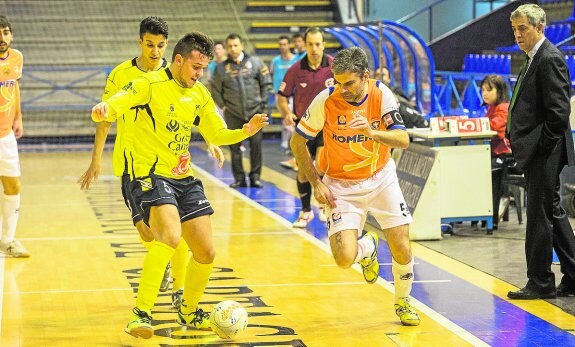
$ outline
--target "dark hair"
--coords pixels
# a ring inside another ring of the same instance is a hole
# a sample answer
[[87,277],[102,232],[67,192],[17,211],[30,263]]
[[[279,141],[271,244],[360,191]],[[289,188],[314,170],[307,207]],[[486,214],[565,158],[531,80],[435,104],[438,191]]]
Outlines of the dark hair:
[[357,47],[349,47],[351,48],[344,49],[338,52],[334,59],[332,63],[332,72],[335,74],[348,73],[356,73],[359,77],[363,77],[364,73],[368,70],[368,63],[367,56],[361,48]]
[[278,37],[278,41],[283,40],[288,40],[289,43],[289,37],[285,35],[281,35]]
[[6,17],[1,15],[0,16],[0,28],[8,28],[12,33],[12,28],[10,23]]
[[480,88],[485,84],[491,88],[495,88],[497,91],[497,98],[495,104],[497,105],[501,103],[509,101],[509,96],[508,89],[507,85],[501,76],[497,75],[488,75],[481,81]]
[[140,32],[139,32],[141,39],[147,33],[155,35],[163,35],[167,40],[168,36],[168,26],[166,22],[162,19],[158,17],[154,16],[150,16],[143,19],[140,23]]
[[224,42],[220,40],[216,41],[214,41],[214,46],[219,45],[221,45],[225,47]]
[[187,34],[182,38],[178,41],[174,48],[172,57],[172,61],[174,61],[177,54],[181,55],[182,57],[187,58],[194,50],[206,56],[211,60],[213,59],[214,55],[214,44],[212,40],[205,34],[200,32],[192,32]]
[[300,33],[296,33],[292,35],[292,40],[296,39],[297,38],[302,38],[302,39],[304,38],[302,34]]
[[305,42],[307,42],[307,37],[309,33],[313,34],[320,33],[322,37],[322,41],[326,40],[325,39],[323,31],[318,27],[310,27],[306,29],[306,30],[303,37]]
[[234,33],[230,33],[226,38],[226,40],[225,38],[226,45],[229,40],[233,40],[238,39],[242,44],[242,40],[241,38],[238,34]]

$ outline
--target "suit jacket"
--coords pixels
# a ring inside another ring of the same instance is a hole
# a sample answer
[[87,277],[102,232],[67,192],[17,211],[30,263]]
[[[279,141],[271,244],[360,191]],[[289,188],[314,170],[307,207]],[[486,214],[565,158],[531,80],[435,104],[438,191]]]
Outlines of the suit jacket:
[[509,137],[513,154],[520,168],[527,170],[532,159],[537,156],[548,156],[559,142],[564,146],[566,155],[561,164],[570,166],[575,164],[575,154],[573,140],[569,123],[570,107],[570,95],[571,85],[569,72],[562,53],[546,39],[537,52],[524,76],[519,89],[513,93],[517,93],[515,103],[509,110],[511,117]]

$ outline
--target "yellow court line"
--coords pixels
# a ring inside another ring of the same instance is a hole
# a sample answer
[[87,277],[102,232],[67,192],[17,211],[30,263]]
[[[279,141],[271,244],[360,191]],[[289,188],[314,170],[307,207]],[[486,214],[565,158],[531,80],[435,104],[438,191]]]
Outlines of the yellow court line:
[[282,7],[293,6],[327,6],[332,3],[329,1],[249,1],[247,4],[248,7],[269,6],[269,7],[274,6]]
[[253,27],[313,27],[311,26],[324,27],[329,26],[334,24],[334,22],[320,22],[316,21],[308,22],[297,22],[252,22],[251,25]]
[[567,330],[575,329],[575,317],[556,306],[544,300],[509,300],[506,293],[511,290],[516,290],[518,288],[493,276],[424,246],[412,241],[412,248],[415,255],[420,258],[468,282],[473,284],[502,299],[562,329]]

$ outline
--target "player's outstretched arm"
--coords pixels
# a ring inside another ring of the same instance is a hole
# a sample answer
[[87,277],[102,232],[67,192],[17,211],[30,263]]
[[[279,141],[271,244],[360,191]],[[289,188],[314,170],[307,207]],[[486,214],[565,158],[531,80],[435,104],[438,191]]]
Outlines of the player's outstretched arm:
[[110,127],[112,123],[106,122],[97,122],[96,132],[92,154],[91,162],[89,167],[84,173],[78,180],[77,183],[81,184],[81,189],[89,189],[91,183],[97,179],[101,171],[101,160],[105,144]]
[[217,159],[218,163],[218,167],[220,168],[222,167],[225,160],[225,158],[223,152],[220,147],[217,146],[210,143],[208,143],[208,150],[210,157]]
[[255,114],[250,120],[249,122],[243,125],[243,132],[249,137],[254,135],[259,131],[265,126],[269,125],[268,118],[267,114]]

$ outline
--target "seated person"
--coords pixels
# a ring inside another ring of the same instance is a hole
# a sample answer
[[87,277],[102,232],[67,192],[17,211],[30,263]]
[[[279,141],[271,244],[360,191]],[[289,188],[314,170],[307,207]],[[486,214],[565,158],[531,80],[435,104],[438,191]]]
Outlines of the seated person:
[[501,76],[497,75],[488,75],[481,81],[481,86],[482,96],[484,103],[488,108],[485,116],[489,118],[491,130],[498,132],[491,140],[491,152],[493,211],[493,217],[494,229],[497,229],[497,225],[499,221],[499,210],[500,200],[503,192],[502,181],[502,167],[505,157],[511,155],[511,149],[508,140],[505,136],[506,125],[508,116],[509,96],[507,85]]
[[403,118],[406,128],[422,128],[429,127],[429,123],[416,108],[416,107],[405,94],[402,89],[397,86],[392,87],[390,84],[391,80],[389,71],[387,67],[382,67],[375,70],[372,77],[376,79],[381,78],[381,82],[388,86],[395,96],[399,106],[399,112]]

